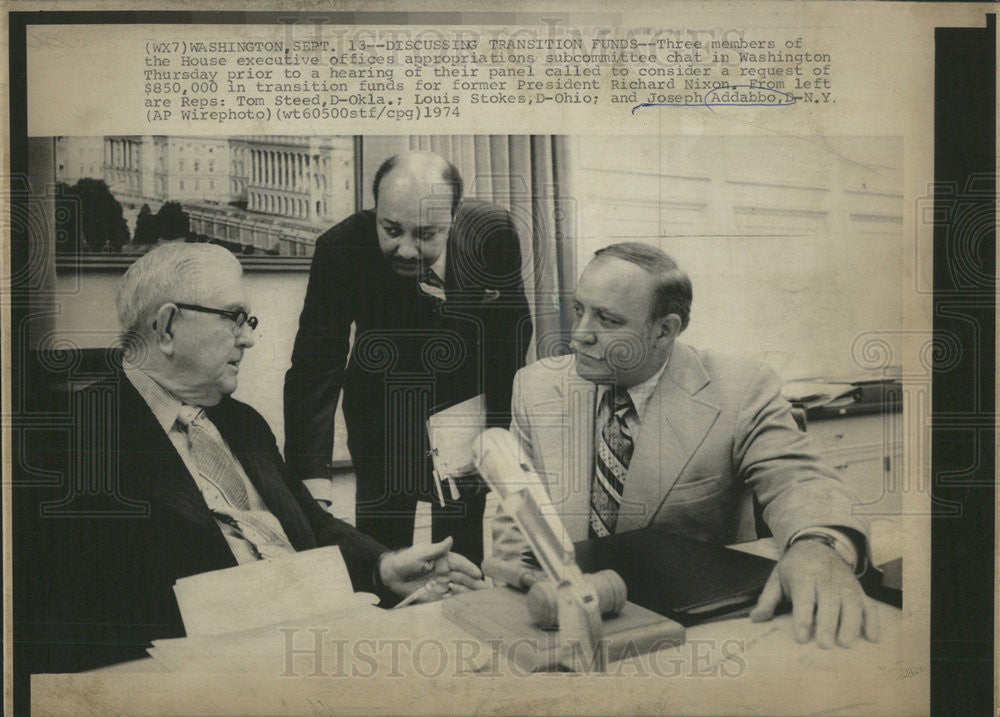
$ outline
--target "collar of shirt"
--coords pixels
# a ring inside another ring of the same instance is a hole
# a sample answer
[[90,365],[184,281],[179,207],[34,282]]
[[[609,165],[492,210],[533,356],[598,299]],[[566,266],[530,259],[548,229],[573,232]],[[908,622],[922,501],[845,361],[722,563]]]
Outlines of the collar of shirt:
[[[646,406],[661,378],[669,362],[669,355],[667,359],[654,375],[645,381],[628,389],[627,390],[635,408],[636,416],[641,420]],[[609,390],[610,386],[604,385],[600,387],[597,398],[599,406],[605,391]]]
[[154,416],[165,432],[169,434],[175,427],[180,411],[184,404],[175,396],[160,385],[150,376],[138,368],[126,362],[123,362],[124,373],[151,410]]

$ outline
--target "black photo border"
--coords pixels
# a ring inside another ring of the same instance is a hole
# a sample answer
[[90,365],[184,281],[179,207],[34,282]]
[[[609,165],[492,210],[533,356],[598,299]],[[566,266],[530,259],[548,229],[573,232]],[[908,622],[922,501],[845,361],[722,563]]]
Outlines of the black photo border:
[[[933,375],[932,476],[934,496],[962,505],[962,517],[940,516],[932,517],[931,698],[931,713],[987,714],[994,710],[995,486],[996,267],[995,222],[976,238],[981,263],[973,286],[958,280],[950,269],[962,242],[962,211],[996,214],[996,15],[985,14],[983,28],[937,28],[935,35],[935,212],[955,202],[954,187],[965,192],[967,209],[951,213],[951,219],[934,223],[934,332],[965,336],[975,327],[975,355],[945,368],[936,357]],[[272,24],[289,23],[384,24],[401,22],[442,25],[476,23],[478,12],[346,12],[34,11],[9,13],[9,104],[11,192],[9,196],[11,317],[11,406],[23,406],[25,381],[18,356],[26,347],[23,332],[29,313],[28,228],[15,220],[27,211],[28,196],[16,178],[28,176],[26,40],[28,27],[59,24]],[[28,673],[18,664],[20,650],[14,623],[14,713],[27,713],[30,702]],[[12,545],[14,603],[24,598],[18,568],[27,558],[30,547],[16,543]],[[977,438],[971,457],[966,444],[949,439],[949,429],[972,420]],[[945,476],[968,473],[964,481],[950,483]],[[16,412],[10,417],[15,430],[21,418]],[[488,13],[491,23],[504,15]],[[975,397],[971,420],[969,396]]]

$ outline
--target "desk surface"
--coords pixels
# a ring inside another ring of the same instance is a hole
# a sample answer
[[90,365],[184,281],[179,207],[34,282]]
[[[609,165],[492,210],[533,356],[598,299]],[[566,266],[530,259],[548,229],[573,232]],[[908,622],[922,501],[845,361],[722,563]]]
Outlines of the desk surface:
[[[607,676],[556,674],[527,675],[512,670],[509,663],[493,658],[489,650],[440,616],[440,605],[430,604],[387,613],[285,626],[285,635],[270,628],[270,651],[281,655],[269,660],[247,640],[231,646],[229,650],[183,657],[170,673],[138,672],[157,664],[147,660],[96,673],[33,677],[33,708],[42,713],[324,714],[333,712],[430,714],[535,713],[701,713],[776,714],[780,713],[869,714],[923,713],[927,704],[927,659],[914,659],[914,650],[907,642],[902,611],[880,604],[881,642],[861,642],[852,649],[821,650],[815,643],[795,644],[788,615],[760,625],[743,619],[692,627],[683,646],[610,664]],[[289,663],[282,653],[289,634],[300,651]],[[317,664],[314,636],[324,639]],[[222,661],[240,665],[218,674]]]
[[[690,627],[684,645],[609,664],[607,675],[524,674],[498,650],[481,643],[441,616],[441,602],[388,611],[370,607],[274,626],[223,638],[157,642],[156,660],[141,660],[86,674],[33,677],[33,708],[42,713],[93,713],[100,699],[99,711],[127,713],[253,714],[394,713],[420,714],[555,713],[718,713],[763,714],[821,712],[826,714],[921,713],[927,710],[929,661],[924,629],[913,629],[901,610],[879,603],[881,638],[877,644],[860,640],[852,649],[821,650],[813,641],[802,646],[793,640],[789,615],[756,625],[745,618]],[[774,548],[765,541],[743,547],[765,554]]]

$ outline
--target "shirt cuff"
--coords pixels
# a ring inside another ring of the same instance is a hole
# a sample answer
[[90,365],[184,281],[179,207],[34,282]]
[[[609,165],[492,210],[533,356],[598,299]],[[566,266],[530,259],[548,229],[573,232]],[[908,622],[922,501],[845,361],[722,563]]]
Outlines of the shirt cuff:
[[825,544],[836,552],[852,570],[856,576],[863,575],[867,569],[867,556],[845,532],[834,528],[826,527],[811,527],[795,532],[788,542],[788,548],[800,539],[810,539],[817,540]]

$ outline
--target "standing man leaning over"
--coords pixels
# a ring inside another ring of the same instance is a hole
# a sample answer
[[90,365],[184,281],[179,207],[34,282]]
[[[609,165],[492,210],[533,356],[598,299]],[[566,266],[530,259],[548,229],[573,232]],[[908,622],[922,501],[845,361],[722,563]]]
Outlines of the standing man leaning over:
[[[426,427],[428,414],[485,392],[488,426],[508,426],[512,376],[523,364],[531,333],[530,316],[522,284],[519,239],[506,210],[484,202],[462,199],[462,180],[455,168],[441,156],[428,152],[404,152],[385,161],[374,176],[375,209],[357,212],[317,239],[306,297],[284,390],[286,458],[297,479],[330,478],[336,403],[343,387],[347,440],[357,480],[356,501],[357,526],[392,548],[412,543],[416,500],[432,500],[432,536],[453,535],[456,551],[478,563],[482,557],[482,523],[485,495],[477,477],[460,486],[461,498],[441,508],[435,497]],[[355,329],[354,346],[348,359],[351,326]]]
[[[571,335],[575,356],[543,359],[518,372],[514,385],[512,432],[541,476],[572,540],[582,540],[654,525],[704,541],[726,544],[756,537],[746,493],[751,490],[763,509],[763,518],[783,552],[750,618],[769,620],[782,598],[791,600],[796,640],[807,641],[813,626],[820,646],[851,645],[862,631],[871,640],[878,636],[877,611],[854,577],[865,571],[870,559],[866,522],[851,512],[858,499],[814,453],[807,436],[797,429],[776,374],[762,365],[689,346],[677,340],[689,322],[692,294],[690,278],[657,246],[621,242],[598,251],[581,276],[572,301],[576,317]],[[500,512],[494,522],[494,553],[506,559],[517,558],[527,544],[511,518]]]

